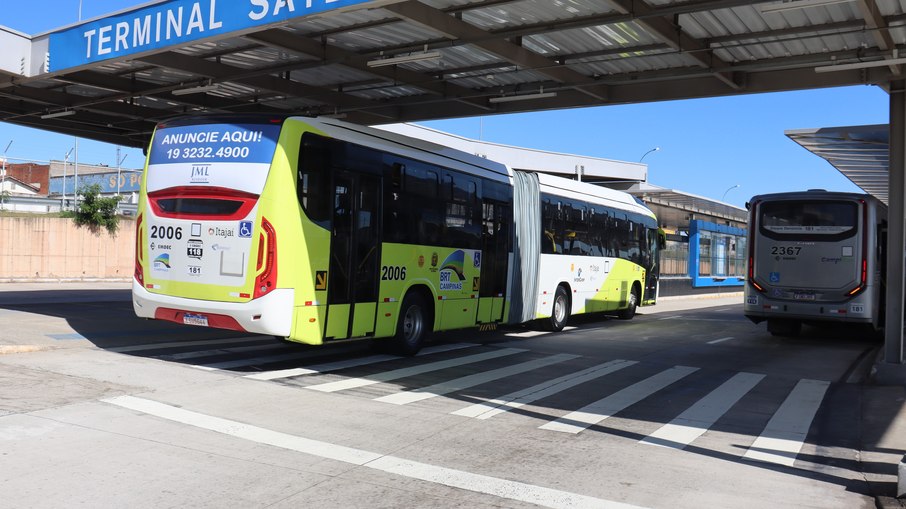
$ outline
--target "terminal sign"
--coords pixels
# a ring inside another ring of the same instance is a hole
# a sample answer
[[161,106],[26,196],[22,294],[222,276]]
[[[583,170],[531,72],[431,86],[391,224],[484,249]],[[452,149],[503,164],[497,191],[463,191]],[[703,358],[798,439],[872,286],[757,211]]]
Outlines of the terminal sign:
[[367,3],[372,0],[172,0],[85,23],[49,35],[49,72],[56,72],[83,65],[184,44],[211,37],[306,16],[343,7]]

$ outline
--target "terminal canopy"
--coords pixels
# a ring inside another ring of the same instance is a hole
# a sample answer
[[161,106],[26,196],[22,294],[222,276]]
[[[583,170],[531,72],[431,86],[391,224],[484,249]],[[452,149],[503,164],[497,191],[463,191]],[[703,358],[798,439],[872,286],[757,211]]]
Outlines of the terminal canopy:
[[572,0],[564,3],[541,0],[335,0],[230,2],[211,0],[162,0],[35,36],[0,28],[0,120],[130,146],[145,146],[156,122],[171,116],[201,112],[265,112],[278,114],[329,115],[368,125],[443,118],[861,84],[885,84],[902,71],[898,52],[906,41],[904,5],[898,0],[793,0],[756,2],[736,0]]

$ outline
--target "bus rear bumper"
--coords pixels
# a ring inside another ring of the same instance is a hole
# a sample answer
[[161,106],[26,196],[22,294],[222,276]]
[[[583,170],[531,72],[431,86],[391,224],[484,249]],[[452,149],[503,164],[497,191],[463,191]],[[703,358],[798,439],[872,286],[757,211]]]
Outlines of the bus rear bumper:
[[871,324],[875,322],[872,309],[859,302],[837,303],[808,303],[804,302],[778,301],[767,299],[761,296],[755,297],[747,294],[744,315],[756,324],[768,319],[788,319],[804,321],[827,321],[851,323],[862,323]]
[[[181,319],[185,313],[207,317],[227,317],[238,326],[224,326],[222,327],[254,333],[284,337],[289,336],[292,327],[294,308],[294,291],[290,289],[277,289],[265,296],[243,303],[218,302],[170,296],[152,293],[133,280],[132,290],[133,306],[136,315],[143,318],[163,319],[180,323],[189,323]],[[213,318],[209,321],[211,326],[221,327],[222,321]]]

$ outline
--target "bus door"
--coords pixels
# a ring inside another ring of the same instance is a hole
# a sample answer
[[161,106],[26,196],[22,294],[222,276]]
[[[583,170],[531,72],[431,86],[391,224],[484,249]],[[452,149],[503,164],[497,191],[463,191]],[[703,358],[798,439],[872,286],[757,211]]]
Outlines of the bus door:
[[483,203],[482,257],[480,277],[478,323],[502,322],[504,320],[505,298],[508,270],[508,260],[510,248],[510,225],[512,221],[512,206],[508,203],[491,199],[486,196]]
[[381,182],[378,177],[339,170],[335,170],[333,181],[333,208],[328,286],[328,315],[326,337],[331,338],[359,337],[373,333],[375,321],[378,267],[380,256],[379,200],[381,191]]
[[647,254],[643,256],[644,264],[646,271],[645,291],[642,305],[650,305],[655,304],[658,292],[658,284],[660,268],[660,253],[665,244],[665,237],[661,230],[652,228],[647,228]]

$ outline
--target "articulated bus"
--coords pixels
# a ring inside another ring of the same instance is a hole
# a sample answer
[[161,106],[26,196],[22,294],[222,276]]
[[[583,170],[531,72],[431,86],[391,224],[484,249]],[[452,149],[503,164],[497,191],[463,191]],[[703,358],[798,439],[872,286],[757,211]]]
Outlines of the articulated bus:
[[627,194],[563,178],[518,171],[480,157],[408,137],[326,118],[239,116],[204,116],[177,119],[158,125],[151,142],[138,206],[133,304],[137,316],[270,335],[308,344],[359,337],[383,338],[401,354],[415,354],[428,334],[437,331],[537,321],[551,330],[561,330],[573,313],[610,312],[631,319],[638,305],[653,304],[657,294],[658,235],[655,215]]
[[745,288],[745,315],[756,324],[766,320],[768,331],[776,336],[796,336],[800,331],[802,323],[843,322],[866,324],[877,330],[884,326],[883,310],[886,252],[887,208],[882,202],[867,194],[829,192],[822,190],[754,196],[748,205],[750,213],[748,236],[748,279]]

